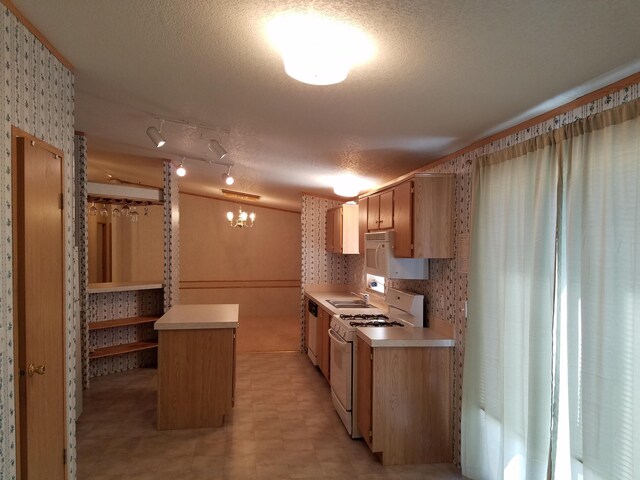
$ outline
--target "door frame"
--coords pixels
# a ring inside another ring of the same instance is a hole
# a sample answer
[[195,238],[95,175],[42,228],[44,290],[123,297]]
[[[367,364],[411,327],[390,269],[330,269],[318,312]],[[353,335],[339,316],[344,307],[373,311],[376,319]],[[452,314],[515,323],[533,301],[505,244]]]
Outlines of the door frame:
[[[17,150],[18,138],[23,138],[28,141],[60,158],[61,164],[61,192],[64,192],[64,153],[60,150],[30,134],[12,125],[11,130],[11,175],[12,197],[12,257],[13,297],[13,346],[14,368],[15,423],[16,453],[16,472],[18,480],[22,478],[22,472],[26,465],[26,457],[21,456],[21,452],[25,447],[26,439],[21,433],[26,430],[22,413],[26,399],[22,393],[20,369],[20,336],[22,325],[20,306],[18,300],[20,289],[20,269],[17,264],[18,258],[19,242],[23,241],[19,234],[17,218],[19,211],[25,207],[20,203],[17,186],[18,178],[18,155]],[[63,397],[63,411],[61,412],[63,420],[63,441],[65,452],[68,452],[67,421],[68,400],[66,394],[67,372],[67,352],[66,348],[67,336],[66,325],[68,312],[66,298],[67,294],[66,273],[66,244],[64,203],[61,217],[62,249],[60,253],[63,259],[62,278],[62,336],[63,381],[61,386]],[[64,478],[68,479],[68,454],[64,461]]]

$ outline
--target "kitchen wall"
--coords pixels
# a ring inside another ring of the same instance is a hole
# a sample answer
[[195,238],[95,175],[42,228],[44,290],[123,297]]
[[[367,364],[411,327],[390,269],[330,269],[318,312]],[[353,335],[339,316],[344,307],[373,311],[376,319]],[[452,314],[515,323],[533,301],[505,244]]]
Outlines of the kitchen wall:
[[301,261],[302,288],[300,294],[300,350],[304,352],[304,323],[306,312],[304,298],[304,285],[331,284],[350,284],[355,285],[364,284],[363,267],[364,269],[363,258],[359,255],[348,255],[328,253],[325,249],[326,210],[341,205],[344,201],[319,197],[303,194],[301,208],[301,228],[302,240]]
[[226,213],[231,210],[237,217],[238,203],[183,193],[180,197],[180,303],[238,303],[240,307],[240,327],[238,331],[238,351],[258,351],[297,350],[299,337],[298,320],[301,263],[300,222],[300,213],[242,204],[242,208],[256,213],[255,225],[250,228],[231,228],[226,219]]
[[[456,341],[454,360],[454,389],[453,393],[454,407],[454,457],[456,464],[460,463],[460,431],[462,380],[465,338],[467,320],[464,313],[467,296],[467,282],[466,263],[460,254],[466,250],[465,246],[470,232],[471,184],[471,173],[475,160],[484,155],[498,151],[574,121],[606,110],[640,97],[640,84],[634,84],[573,109],[548,120],[486,144],[431,168],[427,167],[423,170],[438,173],[456,173],[455,210],[455,257],[451,259],[430,260],[430,279],[422,281],[392,280],[388,282],[390,286],[426,295],[427,305],[427,319],[437,317],[455,325]],[[355,278],[361,278],[361,265],[353,265],[348,273]]]
[[1,108],[3,130],[0,140],[1,159],[0,178],[0,279],[0,479],[16,479],[14,363],[13,352],[13,300],[12,227],[11,127],[15,126],[63,151],[64,224],[65,238],[64,246],[66,335],[67,425],[68,479],[75,479],[75,358],[76,348],[74,300],[78,299],[77,269],[74,263],[74,209],[74,76],[4,5],[0,5],[1,28],[0,35],[3,56],[1,85],[3,90]]

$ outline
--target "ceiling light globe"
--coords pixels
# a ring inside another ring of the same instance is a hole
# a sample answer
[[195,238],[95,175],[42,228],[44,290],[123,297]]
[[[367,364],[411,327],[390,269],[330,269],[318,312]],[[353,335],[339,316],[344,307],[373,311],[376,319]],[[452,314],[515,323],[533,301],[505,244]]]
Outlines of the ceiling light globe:
[[234,179],[232,176],[226,173],[223,175],[224,180],[227,185],[233,185],[235,180]]
[[176,173],[179,177],[184,177],[186,174],[186,169],[181,165],[177,168]]

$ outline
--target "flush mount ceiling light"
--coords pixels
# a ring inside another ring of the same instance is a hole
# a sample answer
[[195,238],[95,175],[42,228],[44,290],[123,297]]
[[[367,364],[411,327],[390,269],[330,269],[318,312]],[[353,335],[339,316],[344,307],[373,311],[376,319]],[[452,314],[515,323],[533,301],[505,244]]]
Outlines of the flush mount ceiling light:
[[164,138],[161,133],[162,127],[164,120],[162,120],[160,124],[160,130],[153,126],[147,127],[147,134],[157,149],[161,147],[167,142]]
[[339,196],[352,198],[357,196],[360,193],[362,181],[355,176],[351,174],[346,174],[335,177],[333,181],[333,189],[335,194]]
[[226,184],[228,185],[232,185],[234,182],[235,181],[233,177],[230,173],[231,167],[229,164],[227,172],[222,174],[222,177]]
[[218,158],[218,160],[222,160],[225,156],[227,152],[221,144],[216,140],[210,140],[209,144],[208,145],[209,150],[215,154]]
[[372,58],[375,52],[375,46],[366,34],[359,29],[347,23],[314,13],[287,13],[272,19],[267,26],[267,33],[272,43],[282,56],[286,73],[293,78],[304,83],[315,85],[328,85],[345,81],[352,67],[366,62]]

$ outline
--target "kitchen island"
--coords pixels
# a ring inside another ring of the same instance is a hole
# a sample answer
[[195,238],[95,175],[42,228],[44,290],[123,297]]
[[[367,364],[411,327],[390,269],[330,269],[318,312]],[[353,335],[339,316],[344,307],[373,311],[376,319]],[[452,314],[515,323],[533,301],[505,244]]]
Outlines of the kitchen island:
[[175,305],[156,322],[154,327],[159,333],[158,354],[158,383],[157,428],[163,430],[214,427],[222,427],[226,415],[230,414],[234,401],[235,379],[235,333],[238,323],[238,304],[219,304],[215,305]]

